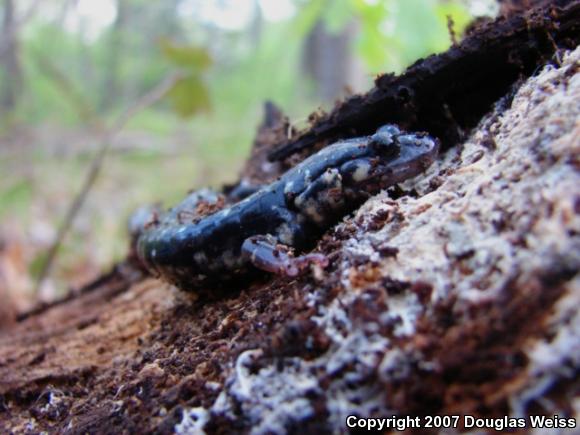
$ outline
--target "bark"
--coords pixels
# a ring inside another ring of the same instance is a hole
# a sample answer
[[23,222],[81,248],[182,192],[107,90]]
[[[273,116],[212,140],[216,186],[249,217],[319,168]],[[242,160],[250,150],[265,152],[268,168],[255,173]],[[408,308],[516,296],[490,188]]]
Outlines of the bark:
[[[344,432],[346,416],[467,415],[499,419],[543,414],[577,418],[580,359],[580,217],[579,102],[580,94],[580,48],[548,65],[497,102],[464,141],[447,149],[426,173],[369,200],[358,212],[324,235],[317,248],[332,260],[328,270],[315,270],[295,280],[265,276],[219,299],[202,299],[141,276],[128,263],[62,302],[34,310],[0,332],[0,432],[108,433],[112,432],[161,433],[227,433]],[[270,147],[278,142],[283,116],[272,107],[257,139],[260,149],[252,158],[262,166],[268,151],[266,128],[272,127]],[[464,418],[459,419],[456,430],[466,429]]]

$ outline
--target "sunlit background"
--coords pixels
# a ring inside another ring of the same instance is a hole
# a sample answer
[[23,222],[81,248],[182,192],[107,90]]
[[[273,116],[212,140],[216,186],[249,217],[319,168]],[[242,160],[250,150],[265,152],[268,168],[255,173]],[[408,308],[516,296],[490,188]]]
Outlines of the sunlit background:
[[[186,191],[204,185],[215,186],[235,181],[240,167],[248,153],[266,99],[276,102],[299,128],[304,126],[309,113],[320,107],[327,108],[348,95],[370,89],[376,73],[399,72],[420,57],[445,50],[451,42],[448,26],[450,20],[458,35],[474,16],[495,14],[494,1],[478,0],[105,0],[0,0],[0,294],[10,295],[20,311],[40,300],[50,300],[98,275],[124,256],[127,248],[126,219],[138,205],[161,201],[169,207],[183,197]],[[101,173],[59,251],[48,279],[38,289],[35,283],[63,218],[80,188],[95,153],[118,118],[164,80],[179,73],[167,96],[141,108],[114,137]]]

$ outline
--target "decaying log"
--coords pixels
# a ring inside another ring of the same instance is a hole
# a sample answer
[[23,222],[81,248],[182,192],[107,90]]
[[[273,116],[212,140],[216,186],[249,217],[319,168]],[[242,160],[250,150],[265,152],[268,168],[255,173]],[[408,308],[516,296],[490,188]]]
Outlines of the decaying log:
[[[463,415],[493,418],[492,424],[500,424],[504,416],[521,417],[543,414],[578,418],[580,351],[580,107],[580,52],[580,47],[540,70],[511,95],[498,102],[466,140],[448,149],[427,173],[369,200],[358,212],[327,233],[316,248],[332,259],[329,269],[314,271],[295,280],[265,276],[246,288],[216,300],[203,300],[152,279],[139,279],[121,267],[70,299],[20,317],[19,322],[0,330],[0,433],[113,433],[229,433],[340,432],[346,429],[346,416]],[[456,430],[464,430],[465,420],[460,419]]]

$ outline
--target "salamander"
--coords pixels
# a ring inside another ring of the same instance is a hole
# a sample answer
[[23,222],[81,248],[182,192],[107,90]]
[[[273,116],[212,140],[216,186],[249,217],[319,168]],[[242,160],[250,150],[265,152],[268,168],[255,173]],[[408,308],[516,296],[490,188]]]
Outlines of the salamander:
[[322,254],[304,253],[295,257],[294,252],[303,252],[312,247],[318,238],[342,218],[356,209],[369,197],[390,186],[420,174],[436,159],[439,141],[424,133],[407,133],[392,125],[384,125],[373,135],[342,140],[326,147],[301,162],[272,183],[259,189],[234,204],[223,206],[223,197],[209,190],[194,192],[179,205],[163,215],[157,216],[141,230],[136,241],[137,256],[151,273],[185,290],[200,290],[228,286],[256,269],[292,277],[297,275],[311,264],[327,265],[328,260]]

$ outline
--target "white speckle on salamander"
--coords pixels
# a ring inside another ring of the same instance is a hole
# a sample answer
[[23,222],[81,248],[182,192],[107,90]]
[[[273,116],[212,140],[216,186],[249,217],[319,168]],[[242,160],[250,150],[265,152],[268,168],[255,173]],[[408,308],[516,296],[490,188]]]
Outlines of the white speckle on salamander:
[[360,182],[368,178],[370,171],[370,164],[366,163],[360,163],[357,167],[352,176],[353,180],[356,182]]
[[239,202],[232,208],[228,208],[222,211],[222,215],[227,216],[233,208],[234,209],[238,209],[245,204],[250,203],[248,202],[253,201],[253,196],[255,195],[252,195],[248,197]]
[[187,226],[184,226],[180,228],[176,235],[176,238],[179,240],[177,241],[183,242],[187,241],[189,237],[188,228]]
[[294,182],[292,181],[286,183],[284,189],[284,193],[287,194],[291,192],[293,188],[294,184]]
[[237,259],[232,250],[226,250],[222,255],[222,259],[225,265],[229,268],[233,268],[237,263]]
[[336,168],[328,168],[324,173],[322,177],[323,181],[327,184],[330,185],[336,182],[337,181],[341,181],[342,177],[339,172]]
[[292,246],[294,243],[294,234],[292,230],[289,226],[288,224],[284,223],[277,228],[277,237],[280,242],[287,245]]
[[198,264],[203,264],[207,263],[208,259],[205,253],[200,251],[201,252],[195,252],[194,255],[194,261]]
[[205,264],[207,265],[205,266],[208,270],[212,272],[216,272],[223,269],[219,261],[212,261]]
[[324,216],[321,215],[319,211],[318,205],[320,205],[312,198],[311,198],[306,201],[305,206],[303,209],[305,213],[306,214],[315,222],[320,223],[324,222]]

